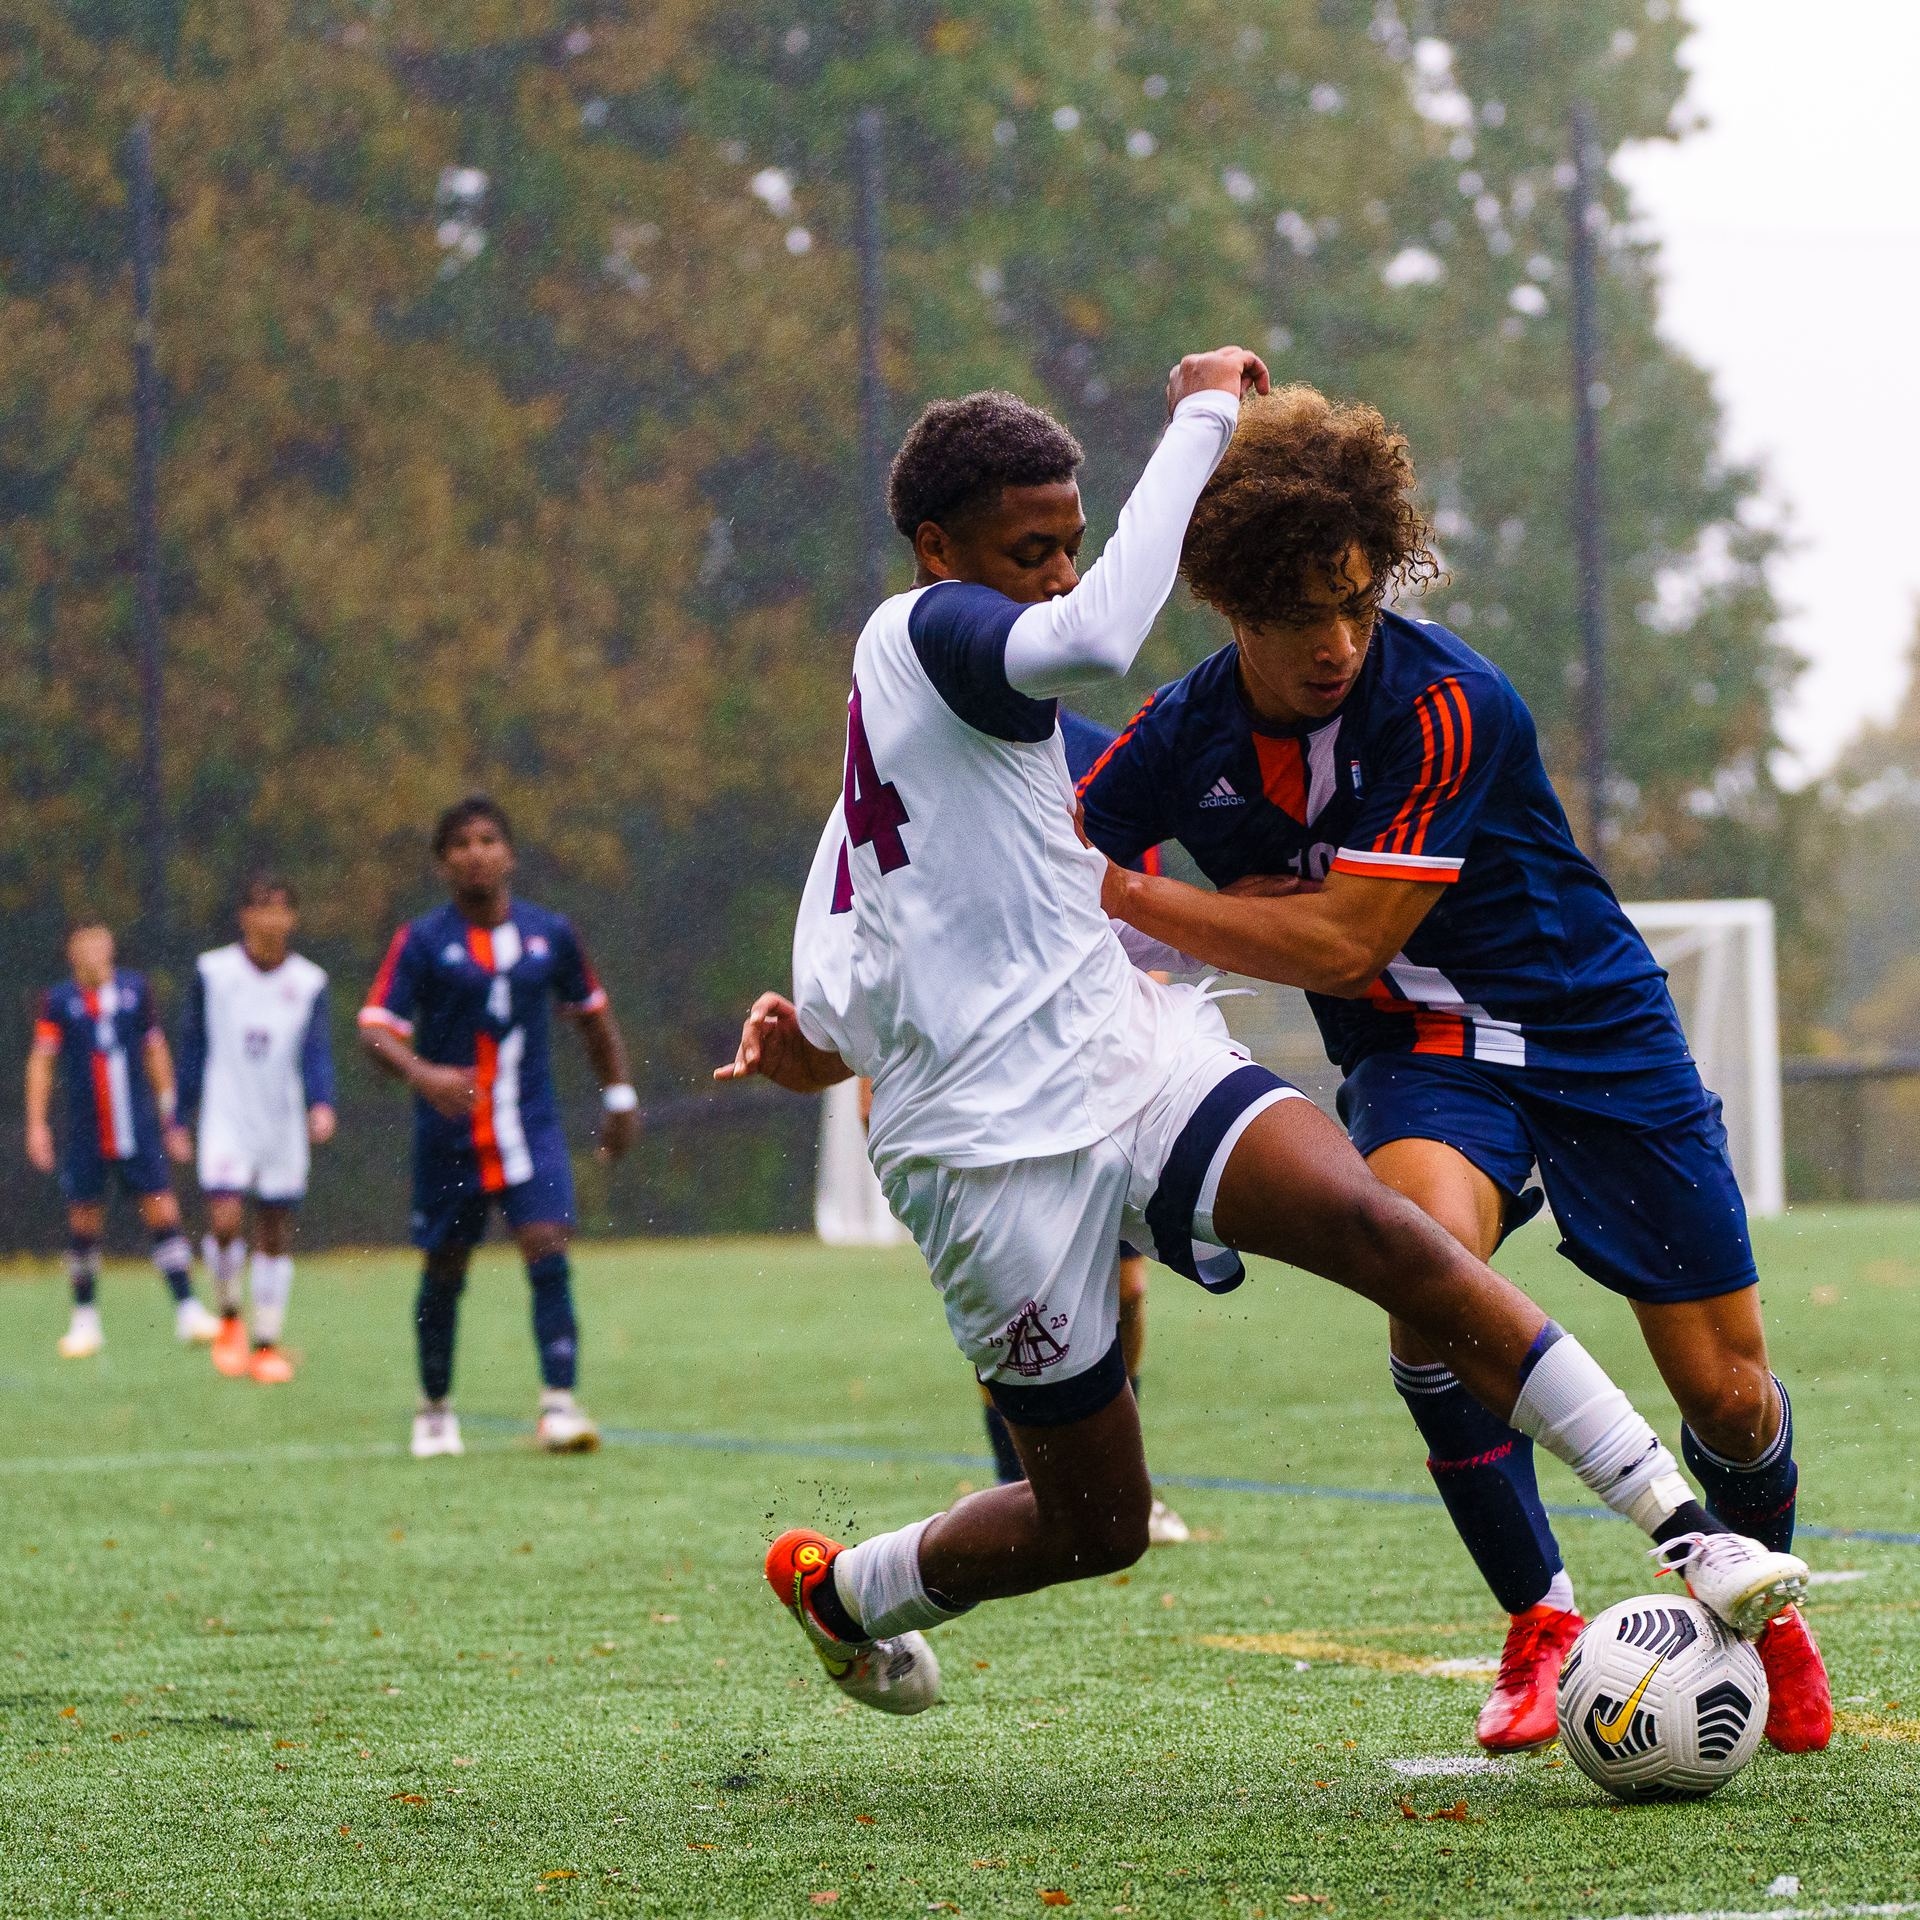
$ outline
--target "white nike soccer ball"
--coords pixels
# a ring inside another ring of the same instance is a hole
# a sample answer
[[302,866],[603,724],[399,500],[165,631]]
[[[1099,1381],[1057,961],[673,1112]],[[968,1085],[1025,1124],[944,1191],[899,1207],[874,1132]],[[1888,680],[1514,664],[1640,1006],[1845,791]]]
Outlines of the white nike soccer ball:
[[1706,1606],[1687,1596],[1648,1596],[1617,1603],[1598,1614],[1578,1637],[1561,1672],[1557,1693],[1560,1736],[1567,1752],[1586,1776],[1623,1801],[1700,1797],[1719,1789],[1750,1760],[1763,1735],[1769,1699],[1766,1675],[1754,1648],[1727,1628]]

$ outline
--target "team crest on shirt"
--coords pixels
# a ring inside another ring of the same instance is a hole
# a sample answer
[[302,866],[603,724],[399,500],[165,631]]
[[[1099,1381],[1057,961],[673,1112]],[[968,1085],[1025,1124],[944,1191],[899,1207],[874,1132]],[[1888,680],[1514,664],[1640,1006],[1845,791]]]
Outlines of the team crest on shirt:
[[527,939],[526,946],[527,954],[537,958],[545,957],[550,950],[548,941],[544,935],[534,934]]
[[1352,792],[1357,796],[1362,792],[1363,782],[1360,762],[1357,758],[1350,760],[1350,781]]
[[441,958],[445,964],[458,965],[469,957],[467,948],[460,942],[449,942],[443,949]]
[[1057,1335],[1066,1329],[1067,1316],[1063,1314],[1048,1316],[1043,1306],[1031,1299],[1008,1326],[1003,1336],[1006,1348],[1003,1366],[1028,1378],[1036,1378],[1066,1357],[1070,1345]]

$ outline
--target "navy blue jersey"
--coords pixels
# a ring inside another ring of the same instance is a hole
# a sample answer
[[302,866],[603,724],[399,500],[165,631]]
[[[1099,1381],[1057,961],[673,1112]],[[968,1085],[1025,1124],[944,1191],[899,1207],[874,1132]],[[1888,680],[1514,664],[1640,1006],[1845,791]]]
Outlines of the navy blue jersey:
[[1541,761],[1532,715],[1499,669],[1440,626],[1383,612],[1355,687],[1331,719],[1282,729],[1256,721],[1238,688],[1238,647],[1231,644],[1149,699],[1080,784],[1088,835],[1117,862],[1165,839],[1178,839],[1215,886],[1256,874],[1323,879],[1330,872],[1444,883],[1445,892],[1363,1000],[1307,995],[1331,1058],[1346,1071],[1374,1053],[1411,1052],[1564,1068],[1642,1066],[1689,1057],[1662,972],[1599,872],[1579,850]]
[[99,989],[85,989],[70,979],[46,990],[41,999],[34,1037],[35,1051],[57,1056],[62,1094],[62,1154],[124,1162],[158,1141],[160,1118],[145,1063],[146,1041],[157,1025],[147,981],[138,973],[117,970]]
[[569,922],[559,914],[515,900],[505,921],[491,929],[473,925],[450,903],[409,922],[395,935],[359,1017],[361,1025],[384,1026],[408,1038],[425,1061],[473,1068],[477,1098],[472,1115],[455,1119],[416,1099],[415,1153],[426,1159],[475,1157],[481,1187],[489,1193],[523,1184],[536,1172],[530,1139],[558,1126],[558,1111],[552,1076],[550,1005],[572,1013],[597,1012],[607,1001]]

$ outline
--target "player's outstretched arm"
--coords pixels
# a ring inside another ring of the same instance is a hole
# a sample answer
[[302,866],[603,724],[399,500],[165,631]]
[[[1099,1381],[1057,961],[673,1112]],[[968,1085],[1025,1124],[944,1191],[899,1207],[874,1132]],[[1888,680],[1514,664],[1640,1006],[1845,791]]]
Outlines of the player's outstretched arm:
[[718,1081],[740,1080],[759,1075],[792,1092],[814,1093],[852,1077],[852,1070],[838,1054],[813,1045],[800,1029],[797,1011],[791,1000],[769,991],[758,998],[747,1016],[734,1060],[715,1069],[713,1076]]
[[1071,592],[1023,611],[1006,634],[1005,672],[1008,683],[1021,693],[1041,697],[1127,673],[1177,578],[1180,550],[1193,508],[1230,440],[1244,393],[1269,391],[1269,373],[1259,357],[1240,347],[1184,357],[1168,376],[1170,424],[1121,515],[1117,530],[1098,561]]
[[1437,902],[1444,888],[1434,883],[1361,877],[1335,872],[1322,887],[1304,886],[1296,880],[1256,881],[1218,894],[1166,877],[1133,872],[1109,863],[1103,890],[1103,905],[1109,916],[1210,966],[1342,998],[1362,998]]

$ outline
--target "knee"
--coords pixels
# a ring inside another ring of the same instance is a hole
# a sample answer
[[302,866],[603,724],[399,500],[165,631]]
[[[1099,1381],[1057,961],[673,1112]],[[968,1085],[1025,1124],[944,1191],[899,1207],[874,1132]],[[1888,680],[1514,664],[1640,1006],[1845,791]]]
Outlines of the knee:
[[457,1295],[463,1291],[466,1283],[467,1261],[464,1254],[437,1253],[428,1256],[422,1272],[422,1294]]
[[1071,1533],[1071,1552],[1076,1576],[1095,1577],[1124,1571],[1142,1558],[1149,1546],[1148,1524],[1151,1494],[1125,1495],[1097,1509],[1090,1506],[1079,1515]]
[[1117,1287],[1119,1308],[1123,1314],[1134,1315],[1145,1310],[1148,1291],[1148,1283],[1144,1258],[1128,1257],[1119,1261]]
[[518,1239],[523,1259],[530,1265],[555,1255],[565,1253],[568,1246],[568,1234],[565,1228],[556,1224],[538,1223],[523,1230]]
[[1763,1450],[1776,1428],[1776,1394],[1771,1375],[1764,1366],[1741,1363],[1722,1366],[1689,1381],[1682,1410],[1689,1428],[1713,1452],[1731,1460],[1751,1459]]

